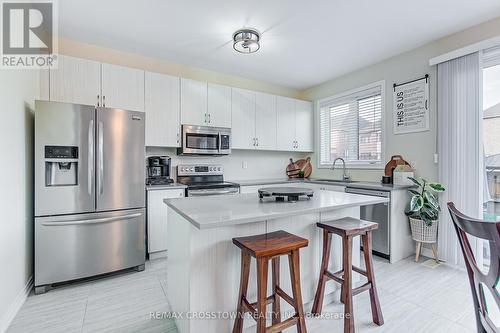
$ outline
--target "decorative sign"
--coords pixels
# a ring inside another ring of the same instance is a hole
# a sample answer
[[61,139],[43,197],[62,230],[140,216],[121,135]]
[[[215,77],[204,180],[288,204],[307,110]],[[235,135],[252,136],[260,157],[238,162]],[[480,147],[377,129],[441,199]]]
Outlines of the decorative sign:
[[428,74],[423,78],[400,84],[394,84],[394,134],[400,134],[424,131],[429,130],[429,89]]

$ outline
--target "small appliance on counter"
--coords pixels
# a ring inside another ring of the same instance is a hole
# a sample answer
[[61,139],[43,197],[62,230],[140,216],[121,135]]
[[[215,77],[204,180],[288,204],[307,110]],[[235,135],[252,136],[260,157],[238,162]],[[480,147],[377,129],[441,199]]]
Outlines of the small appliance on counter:
[[394,178],[394,170],[399,166],[403,166],[407,165],[410,169],[411,168],[410,164],[406,161],[405,161],[401,155],[395,155],[391,157],[390,161],[386,164],[384,172],[384,176],[382,178],[382,183],[385,184],[393,184]]
[[170,176],[171,168],[171,158],[168,156],[152,156],[147,158],[147,174],[146,185],[164,185],[174,183]]
[[263,201],[264,198],[272,198],[278,202],[284,202],[286,197],[286,201],[293,202],[299,201],[301,197],[302,198],[310,199],[313,195],[314,191],[308,188],[294,187],[265,187],[267,188],[262,188],[258,190],[260,200]]

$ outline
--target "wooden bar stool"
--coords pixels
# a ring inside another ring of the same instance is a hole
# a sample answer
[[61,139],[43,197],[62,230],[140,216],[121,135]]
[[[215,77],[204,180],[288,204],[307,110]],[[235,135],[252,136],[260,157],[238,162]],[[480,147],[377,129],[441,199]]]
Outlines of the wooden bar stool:
[[[233,238],[233,243],[241,249],[241,275],[236,318],[233,329],[233,333],[241,333],[243,328],[243,317],[246,312],[250,312],[257,323],[257,333],[272,333],[279,332],[296,324],[298,333],[306,333],[305,322],[300,284],[299,249],[308,246],[308,240],[281,230],[275,232],[247,237]],[[280,265],[280,259],[281,255],[288,255],[293,298],[284,292],[280,287],[279,277]],[[249,275],[251,256],[255,257],[257,262],[257,302],[251,304],[247,299],[247,294]],[[281,298],[294,307],[295,312],[293,316],[282,322],[280,312],[280,302]],[[272,260],[272,284],[273,294],[267,297],[267,285],[269,260]],[[273,304],[272,326],[266,328],[266,304]]]
[[[373,322],[379,326],[383,325],[384,322],[376,288],[372,258],[372,231],[378,228],[378,223],[347,217],[341,219],[325,222],[317,223],[317,226],[323,229],[323,253],[319,281],[312,309],[312,313],[316,315],[321,314],[324,294],[325,283],[329,280],[333,280],[341,284],[341,300],[344,305],[344,333],[354,333],[353,296],[365,291],[369,290],[370,294],[371,307]],[[328,265],[331,245],[332,233],[336,234],[342,237],[343,249],[343,257],[342,268],[339,272],[331,273],[328,269]],[[352,243],[353,237],[361,235],[363,244],[366,271],[352,265]],[[352,270],[367,277],[367,283],[353,289],[352,286]]]

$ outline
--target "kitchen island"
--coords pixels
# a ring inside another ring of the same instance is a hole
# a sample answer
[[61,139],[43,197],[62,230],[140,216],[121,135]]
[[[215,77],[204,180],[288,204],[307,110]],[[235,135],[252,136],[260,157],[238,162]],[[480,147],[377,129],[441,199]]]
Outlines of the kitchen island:
[[[387,198],[351,194],[339,192],[316,190],[312,199],[302,199],[296,202],[278,202],[267,199],[262,203],[256,194],[245,194],[226,196],[192,197],[180,199],[165,199],[168,210],[167,254],[167,296],[180,333],[212,333],[231,332],[236,305],[240,278],[240,251],[232,242],[232,238],[260,234],[280,230],[284,230],[309,240],[309,247],[300,250],[300,268],[302,293],[306,312],[313,300],[320,269],[322,239],[320,231],[315,223],[348,216],[359,217],[360,206],[386,202]],[[332,270],[340,270],[342,252],[340,238],[333,237],[330,264]],[[282,260],[281,269],[281,286],[288,293],[291,289],[287,260]],[[255,261],[252,261],[248,294],[249,300],[256,300],[256,284]],[[353,241],[353,263],[359,266],[359,236]],[[326,290],[327,295],[332,293],[339,287],[332,283],[328,283]],[[255,325],[253,319],[245,320],[245,326]],[[287,303],[282,302],[282,311],[290,310]],[[332,299],[326,295],[325,302]]]

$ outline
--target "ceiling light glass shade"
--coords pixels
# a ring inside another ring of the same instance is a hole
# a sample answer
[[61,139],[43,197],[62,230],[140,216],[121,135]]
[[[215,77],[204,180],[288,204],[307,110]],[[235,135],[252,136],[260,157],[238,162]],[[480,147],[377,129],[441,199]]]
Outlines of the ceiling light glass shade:
[[241,53],[245,53],[247,54],[257,52],[260,48],[260,34],[257,30],[253,29],[243,29],[236,31],[233,35],[233,48],[237,51]]

